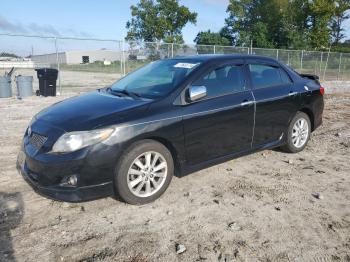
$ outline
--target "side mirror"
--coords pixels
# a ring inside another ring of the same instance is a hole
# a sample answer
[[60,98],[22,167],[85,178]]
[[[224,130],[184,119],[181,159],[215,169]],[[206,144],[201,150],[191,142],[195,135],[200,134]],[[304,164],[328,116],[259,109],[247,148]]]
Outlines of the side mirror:
[[207,94],[207,90],[205,86],[190,86],[189,91],[189,100],[192,102],[196,101],[206,96]]

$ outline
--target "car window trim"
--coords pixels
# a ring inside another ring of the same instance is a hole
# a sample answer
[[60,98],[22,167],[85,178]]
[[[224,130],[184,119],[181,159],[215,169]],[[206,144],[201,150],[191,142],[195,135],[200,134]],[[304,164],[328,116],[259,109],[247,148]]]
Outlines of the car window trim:
[[280,83],[282,84],[272,85],[271,85],[259,88],[254,88],[254,87],[253,85],[253,90],[259,90],[269,88],[275,88],[280,87],[289,86],[293,83]]

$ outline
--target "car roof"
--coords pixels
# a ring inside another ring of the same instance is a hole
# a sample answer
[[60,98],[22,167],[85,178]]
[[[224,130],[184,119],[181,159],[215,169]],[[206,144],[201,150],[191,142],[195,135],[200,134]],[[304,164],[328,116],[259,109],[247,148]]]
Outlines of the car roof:
[[179,56],[177,56],[173,58],[169,58],[169,59],[180,60],[184,60],[196,62],[200,61],[202,63],[218,62],[223,61],[227,61],[233,59],[250,59],[254,60],[254,59],[268,62],[272,62],[273,64],[277,64],[281,66],[286,70],[288,71],[290,76],[295,80],[296,79],[300,79],[301,77],[297,72],[275,59],[270,57],[258,55],[238,54],[205,54],[201,55]]
[[199,54],[199,55],[179,56],[177,56],[171,59],[180,60],[192,60],[206,62],[215,60],[219,60],[238,59],[248,59],[246,58],[263,60],[277,62],[279,62],[275,59],[270,57],[257,55],[239,54]]

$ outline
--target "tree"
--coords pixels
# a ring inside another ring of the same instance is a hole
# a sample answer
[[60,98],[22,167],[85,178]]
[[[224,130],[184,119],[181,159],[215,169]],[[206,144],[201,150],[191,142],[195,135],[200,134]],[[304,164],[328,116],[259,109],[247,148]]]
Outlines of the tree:
[[350,18],[350,13],[348,12],[350,8],[350,0],[339,0],[335,2],[335,7],[334,14],[332,18],[330,26],[332,39],[333,44],[337,45],[341,40],[345,38],[343,24],[345,20]]
[[349,53],[350,53],[350,40],[345,40],[342,44],[341,42],[336,45],[332,46],[332,51],[338,52]]
[[227,46],[231,44],[230,41],[230,40],[223,36],[219,33],[212,32],[209,30],[204,32],[199,32],[194,40],[194,42],[198,45],[216,45]]
[[238,45],[249,46],[252,40],[254,47],[276,47],[280,42],[284,42],[281,39],[283,36],[280,29],[282,28],[281,22],[283,17],[283,12],[288,5],[288,0],[230,0],[227,10],[229,16],[225,21],[225,26],[223,29],[226,35],[230,35],[234,42],[233,44]]
[[4,53],[0,53],[0,57],[6,57],[17,58],[21,58],[19,56],[13,53],[2,52]]
[[254,4],[254,0],[241,0],[243,1],[235,0],[231,0],[227,8],[227,13],[229,13],[229,17],[225,19],[225,25],[222,30],[226,36],[230,35],[233,42],[231,43],[234,45],[248,45],[250,41],[250,38],[248,33],[251,28],[252,22],[252,11]]
[[344,38],[344,29],[342,26],[345,20],[349,18],[350,0],[250,0],[230,0],[227,10],[229,15],[225,22],[224,32],[226,37],[231,36],[235,45],[249,45],[252,40],[254,47],[295,48],[301,49],[312,48],[319,49],[329,47],[331,41],[337,43]]
[[328,48],[330,44],[331,40],[331,32],[329,26],[329,24],[333,15],[335,6],[333,0],[315,0],[310,2],[310,21],[311,25],[310,30],[310,42],[311,46],[317,49],[324,48]]
[[230,41],[230,45],[234,45],[236,41],[235,36],[231,34],[230,30],[226,27],[223,27],[219,32],[220,35],[225,38],[229,40]]
[[179,4],[178,0],[142,0],[136,5],[131,5],[131,14],[132,16],[131,21],[127,21],[126,27],[128,30],[126,40],[139,40],[151,42],[158,41],[156,42],[163,41],[169,43],[171,42],[176,43],[183,43],[182,30],[187,23],[196,24],[197,13],[191,11],[186,7]]
[[309,48],[309,20],[310,6],[308,0],[293,0],[295,1],[290,1],[289,5],[286,7],[285,12],[283,12],[281,24],[282,26],[281,32],[284,36],[284,41],[279,43],[278,47],[294,49],[305,49]]

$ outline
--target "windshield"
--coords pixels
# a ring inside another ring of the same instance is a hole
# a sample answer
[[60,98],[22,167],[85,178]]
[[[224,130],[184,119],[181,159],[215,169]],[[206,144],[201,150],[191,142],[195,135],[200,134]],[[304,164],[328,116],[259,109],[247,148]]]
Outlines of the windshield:
[[131,93],[141,97],[150,98],[157,98],[165,96],[169,93],[195,68],[201,63],[198,61],[182,59],[178,59],[174,60],[160,60],[152,62],[129,74],[115,83],[111,87],[112,91],[117,91]]

